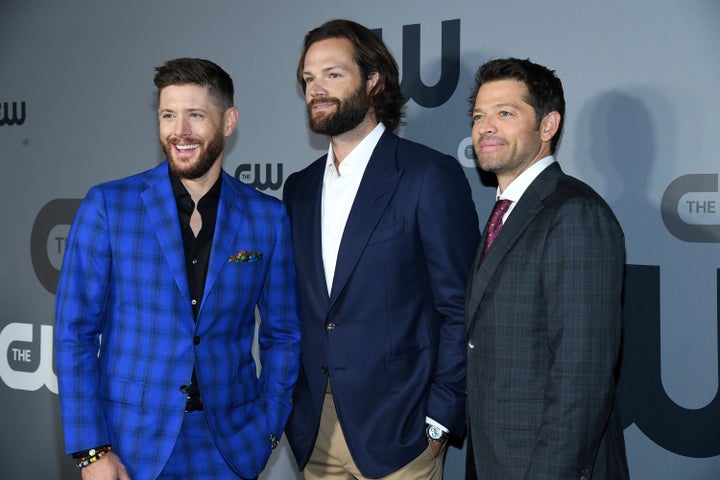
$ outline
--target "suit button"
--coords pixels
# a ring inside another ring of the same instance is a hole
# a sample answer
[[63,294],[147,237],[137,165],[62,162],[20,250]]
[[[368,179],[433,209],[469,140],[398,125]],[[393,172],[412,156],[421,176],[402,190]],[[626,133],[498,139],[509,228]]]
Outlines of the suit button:
[[475,344],[473,340],[471,338],[468,342],[468,348],[473,349],[475,348]]
[[322,365],[321,367],[321,371],[323,374],[327,374],[328,373],[328,369],[326,365]]
[[326,329],[329,331],[333,331],[336,327],[336,324],[333,322],[328,322],[326,325]]
[[180,388],[181,393],[186,394],[188,393],[188,389],[187,385],[182,385]]
[[198,345],[200,342],[200,337],[196,336],[193,339],[193,341],[194,345]]

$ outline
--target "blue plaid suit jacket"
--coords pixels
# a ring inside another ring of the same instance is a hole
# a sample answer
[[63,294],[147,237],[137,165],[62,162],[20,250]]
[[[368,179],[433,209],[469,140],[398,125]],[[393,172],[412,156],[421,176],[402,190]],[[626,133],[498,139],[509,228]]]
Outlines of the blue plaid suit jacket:
[[[288,219],[281,202],[244,185],[223,172],[216,226],[201,307],[195,324],[191,307],[177,207],[168,174],[167,161],[155,168],[134,176],[93,187],[83,201],[71,228],[57,292],[55,349],[61,411],[67,453],[110,443],[127,467],[132,478],[156,479],[170,454],[182,422],[186,398],[180,387],[188,383],[195,364],[209,425],[224,457],[241,477],[256,477],[263,469],[271,451],[270,434],[280,437],[291,408],[290,398],[299,367],[299,322],[297,314],[295,277]],[[258,379],[252,353],[256,305],[262,318],[259,341],[262,370]],[[259,261],[232,263],[227,260],[242,249],[264,253]]]
[[614,370],[617,364],[621,334],[621,300],[624,260],[624,237],[620,226],[607,204],[587,185],[563,173],[557,163],[550,165],[531,183],[507,219],[482,263],[476,262],[468,290],[466,314],[468,342],[468,414],[478,480],[628,479],[628,474],[622,429],[616,407]]

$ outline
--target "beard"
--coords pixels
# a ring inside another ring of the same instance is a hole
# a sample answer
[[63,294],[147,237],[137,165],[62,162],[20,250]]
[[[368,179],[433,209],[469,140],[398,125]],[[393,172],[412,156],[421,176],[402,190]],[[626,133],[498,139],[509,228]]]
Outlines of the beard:
[[[310,100],[307,106],[307,110],[309,117],[310,128],[314,133],[326,135],[331,137],[338,136],[352,130],[362,122],[371,106],[371,102],[370,97],[366,94],[364,85],[361,85],[353,94],[343,100],[333,97]],[[336,106],[335,113],[323,113],[314,115],[312,108],[316,103],[332,103]]]
[[183,162],[175,159],[173,155],[175,151],[172,142],[173,136],[169,140],[161,141],[161,147],[168,160],[170,170],[173,174],[182,179],[194,180],[204,176],[218,160],[224,149],[225,140],[222,131],[218,130],[207,144],[199,140],[188,139],[184,142],[189,144],[198,143],[200,151],[197,160],[190,162]]

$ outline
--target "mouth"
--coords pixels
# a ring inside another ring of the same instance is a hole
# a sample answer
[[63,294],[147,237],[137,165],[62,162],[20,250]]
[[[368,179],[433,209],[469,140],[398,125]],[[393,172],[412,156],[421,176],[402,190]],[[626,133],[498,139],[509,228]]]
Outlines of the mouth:
[[336,106],[337,102],[332,100],[318,100],[316,99],[311,101],[308,108],[312,112],[321,112],[329,109]]
[[477,147],[479,151],[483,152],[487,152],[496,150],[504,146],[504,142],[500,140],[494,139],[488,139],[477,142]]
[[199,148],[199,144],[195,144],[183,145],[176,144],[175,146],[178,150],[185,151],[191,150]]

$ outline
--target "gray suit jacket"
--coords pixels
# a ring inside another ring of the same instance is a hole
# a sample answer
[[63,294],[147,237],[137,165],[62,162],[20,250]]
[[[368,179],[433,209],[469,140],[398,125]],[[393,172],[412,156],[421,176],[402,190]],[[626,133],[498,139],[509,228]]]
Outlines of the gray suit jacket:
[[621,299],[624,265],[624,234],[606,202],[586,184],[564,174],[555,162],[536,178],[517,203],[481,265],[476,258],[467,296],[466,322],[468,338],[468,413],[478,479],[482,480],[628,479],[623,433],[615,407],[615,372],[621,337]]

